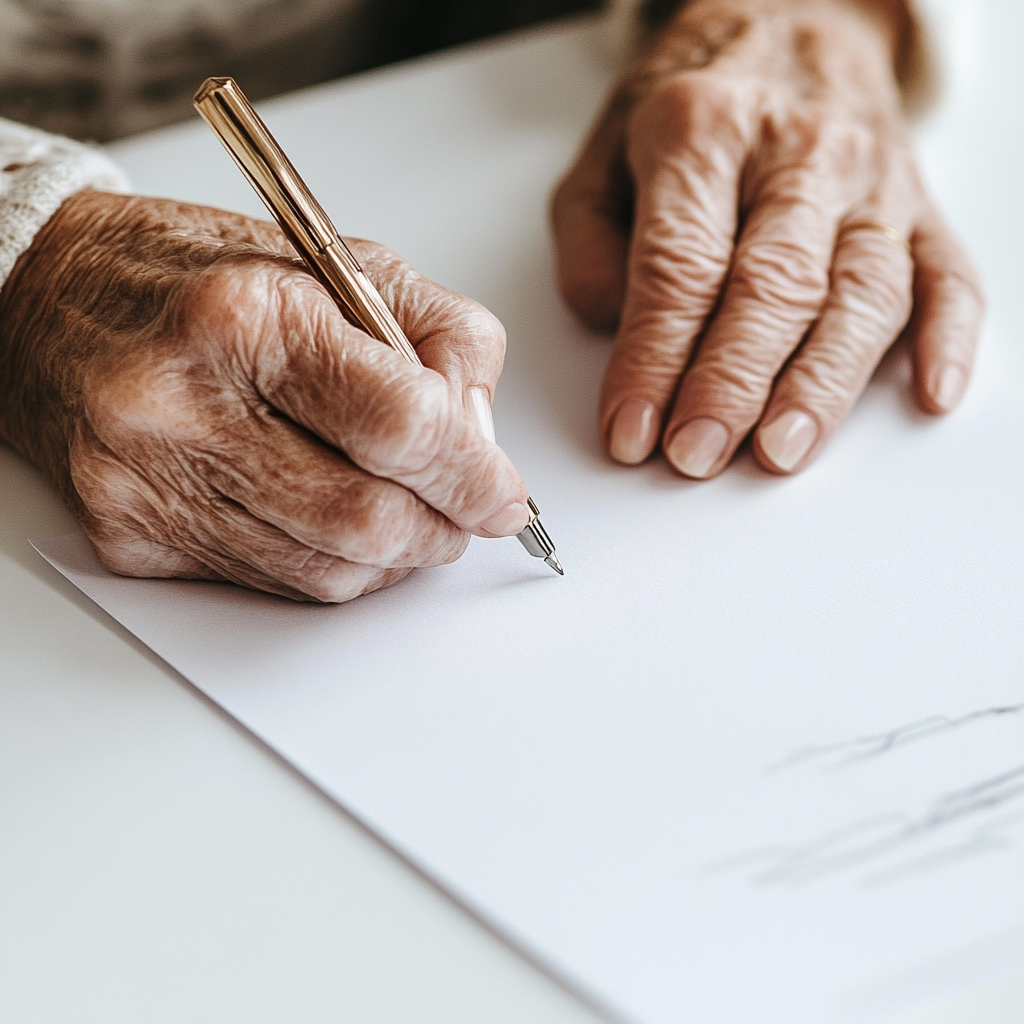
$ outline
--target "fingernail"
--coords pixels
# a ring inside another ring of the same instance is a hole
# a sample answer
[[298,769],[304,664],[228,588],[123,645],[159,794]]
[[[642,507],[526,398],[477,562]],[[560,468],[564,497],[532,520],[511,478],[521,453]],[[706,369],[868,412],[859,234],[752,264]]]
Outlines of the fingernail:
[[933,374],[929,390],[933,401],[942,411],[949,411],[957,404],[965,389],[967,380],[966,375],[960,367],[954,364],[948,364]]
[[491,442],[496,440],[490,396],[487,388],[480,386],[473,386],[466,389],[466,400],[469,412],[476,420],[481,434]]
[[523,530],[529,520],[530,513],[526,505],[522,503],[516,502],[510,504],[481,524],[481,529],[495,536],[507,536],[517,534]]
[[790,410],[777,417],[774,421],[761,429],[758,435],[758,440],[762,451],[777,468],[785,472],[792,470],[806,455],[818,437],[818,425],[811,416],[800,410]]
[[729,439],[729,432],[723,424],[713,418],[701,417],[687,422],[675,435],[667,446],[666,456],[678,471],[690,477],[703,479],[708,476],[721,458]]
[[652,452],[657,442],[660,424],[653,404],[643,399],[632,398],[625,401],[616,412],[613,420],[609,438],[610,453],[615,460],[623,464],[636,465],[644,461]]

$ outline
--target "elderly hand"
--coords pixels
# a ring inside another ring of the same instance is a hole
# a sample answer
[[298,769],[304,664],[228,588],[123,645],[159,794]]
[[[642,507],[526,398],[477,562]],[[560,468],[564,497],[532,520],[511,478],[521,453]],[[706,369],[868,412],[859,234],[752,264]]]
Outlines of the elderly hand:
[[784,473],[800,470],[817,455],[849,411],[884,353],[910,322],[917,400],[928,413],[943,413],[959,402],[970,373],[983,305],[973,268],[926,196],[913,159],[892,66],[895,34],[882,0],[695,0],[670,22],[618,90],[553,200],[561,288],[568,303],[593,327],[618,329],[600,400],[600,428],[610,454],[624,464],[643,463],[659,444],[679,473],[702,479],[719,473],[751,431],[755,456],[766,470]]
[[346,321],[274,226],[244,217],[167,201],[83,192],[66,201],[21,259],[0,295],[0,425],[6,438],[53,476],[106,566],[125,575],[224,579],[295,598],[340,602],[397,581],[415,567],[451,562],[464,551],[470,535],[515,535],[528,521],[525,486],[508,459],[481,431],[504,356],[504,332],[485,309],[428,281],[380,245],[353,241],[353,248],[413,342],[426,368],[414,366]]

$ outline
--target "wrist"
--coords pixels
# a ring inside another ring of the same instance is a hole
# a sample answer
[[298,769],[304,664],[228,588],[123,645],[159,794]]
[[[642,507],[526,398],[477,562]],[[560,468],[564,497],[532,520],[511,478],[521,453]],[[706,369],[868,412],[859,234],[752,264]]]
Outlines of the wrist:
[[[67,501],[73,496],[68,469],[69,426],[80,400],[88,315],[76,302],[77,312],[62,308],[62,297],[73,274],[81,285],[90,272],[84,261],[76,263],[76,249],[97,236],[96,216],[104,198],[116,201],[124,199],[87,190],[69,197],[38,232],[29,248],[22,253],[0,292],[0,437],[43,470],[58,486]],[[61,317],[82,315],[78,326],[69,331],[59,328]],[[78,347],[78,352],[63,351],[72,338]]]
[[[860,24],[883,48],[889,76],[895,82],[905,110],[920,110],[934,97],[936,80],[934,64],[923,27],[914,10],[914,0],[645,0],[639,6],[640,38],[644,49],[658,48],[669,35],[691,32],[702,23],[733,23],[741,19],[772,17],[788,17],[801,22],[808,21],[818,23],[828,19]],[[712,29],[710,36],[722,36],[724,31]]]

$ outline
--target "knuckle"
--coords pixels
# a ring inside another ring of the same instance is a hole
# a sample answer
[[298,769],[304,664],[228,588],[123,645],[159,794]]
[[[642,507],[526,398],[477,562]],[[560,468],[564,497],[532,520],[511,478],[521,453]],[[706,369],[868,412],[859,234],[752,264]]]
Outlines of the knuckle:
[[316,601],[327,604],[338,604],[345,603],[361,595],[365,586],[365,575],[355,567],[347,566],[329,565],[316,572],[304,575],[301,585],[301,590]]
[[382,486],[379,482],[366,480],[354,486],[345,497],[343,510],[327,508],[324,513],[343,524],[344,538],[339,547],[346,558],[360,563],[387,566],[400,559],[408,550],[415,523],[418,500],[409,492],[399,488]]
[[103,449],[107,462],[119,461],[136,466],[157,465],[175,473],[181,468],[180,456],[196,442],[207,446],[213,433],[226,427],[237,411],[218,402],[212,415],[202,399],[209,397],[195,387],[195,369],[188,360],[165,360],[144,355],[131,356],[110,372],[89,372],[83,382],[82,393],[84,420],[95,439],[92,448]]
[[932,278],[938,293],[953,301],[969,304],[978,315],[984,311],[987,302],[978,276],[972,265],[965,260],[961,264],[948,266],[936,272]]
[[648,124],[672,131],[688,131],[700,108],[702,89],[697,75],[682,73],[669,76],[656,83],[637,105],[633,121],[644,126]]
[[822,261],[806,248],[793,240],[780,238],[755,241],[742,246],[736,260],[730,285],[739,297],[746,299],[783,320],[804,319],[814,316],[820,309],[826,298],[829,286],[829,271]]
[[833,422],[842,417],[861,390],[876,360],[863,358],[846,346],[836,345],[823,348],[812,355],[794,362],[787,374],[786,389],[789,394],[799,397],[799,402],[816,413],[824,422]]
[[403,373],[382,386],[372,398],[365,412],[363,422],[367,425],[369,442],[365,442],[364,467],[379,475],[407,476],[421,472],[435,459],[443,444],[447,424],[450,398],[446,383],[440,375],[428,373],[412,375]]
[[673,120],[677,127],[689,127],[697,120],[702,124],[711,124],[733,116],[737,107],[738,87],[734,79],[712,73],[684,71],[666,77],[656,84],[643,102],[653,111],[657,111],[662,116]]
[[377,573],[366,582],[361,591],[360,596],[368,594],[393,585],[406,578],[412,572],[412,567],[403,567],[401,568],[390,568]]
[[865,167],[878,149],[877,136],[868,126],[853,119],[844,111],[829,103],[807,103],[798,111],[777,122],[769,122],[774,149],[782,146],[788,160],[824,175],[855,173]]
[[102,450],[76,439],[72,447],[70,458],[70,468],[72,484],[87,513],[105,524],[105,532],[113,531],[119,524],[146,523],[152,506],[143,493],[138,478]]
[[240,256],[225,257],[199,272],[184,278],[176,288],[164,325],[166,333],[172,333],[181,350],[209,360],[211,350],[237,354],[248,352],[258,341],[264,318],[273,309],[280,311],[288,305],[293,288],[307,289],[312,283],[307,275],[260,255],[245,254]]
[[868,164],[877,147],[876,135],[866,126],[832,111],[827,111],[821,117],[813,138],[810,160],[811,165],[823,174],[851,175],[863,170]]
[[87,535],[96,554],[101,563],[112,572],[124,576],[132,576],[137,575],[135,571],[135,561],[128,546],[109,537],[92,531],[87,531]]
[[893,253],[867,252],[855,261],[839,261],[833,273],[833,287],[839,302],[857,316],[881,329],[898,330],[905,325],[910,316],[912,305],[911,279],[905,258]]
[[656,308],[689,308],[698,315],[705,315],[710,308],[728,268],[730,253],[723,241],[704,226],[681,216],[676,210],[661,208],[654,211],[645,223],[642,237],[637,241],[637,255],[630,273],[628,285],[631,293],[635,293],[641,305]]
[[503,359],[507,346],[507,335],[504,325],[489,309],[474,300],[464,299],[461,321],[461,333],[470,341],[490,351],[499,354]]
[[715,90],[709,87],[709,77],[690,74],[684,72],[669,76],[658,83],[651,89],[649,102],[651,106],[663,110],[669,115],[689,119],[706,102],[712,101]]
[[124,440],[130,437],[165,436],[175,434],[182,418],[189,419],[189,414],[175,401],[177,375],[170,367],[150,365],[126,368],[121,372],[104,375],[90,375],[83,384],[83,399],[86,416],[99,437],[105,441]]
[[823,106],[814,106],[811,113],[805,112],[777,120],[769,118],[761,145],[748,178],[748,192],[761,198],[808,206],[837,217],[868,190],[878,173],[879,143],[867,128]]
[[692,149],[711,145],[717,150],[731,150],[734,139],[745,137],[743,113],[749,106],[749,89],[732,78],[705,71],[684,71],[666,77],[654,85],[643,99],[638,102],[630,119],[629,136],[634,143],[638,137],[657,140],[673,149],[682,144]]
[[201,272],[184,279],[178,288],[176,298],[183,317],[194,323],[219,325],[225,322],[237,321],[246,307],[243,294],[248,282],[248,275],[240,274],[237,267],[214,264]]
[[118,575],[143,578],[176,576],[182,574],[180,563],[183,559],[172,557],[175,553],[140,536],[127,534],[116,535],[111,531],[90,531],[88,536],[101,563],[107,568]]

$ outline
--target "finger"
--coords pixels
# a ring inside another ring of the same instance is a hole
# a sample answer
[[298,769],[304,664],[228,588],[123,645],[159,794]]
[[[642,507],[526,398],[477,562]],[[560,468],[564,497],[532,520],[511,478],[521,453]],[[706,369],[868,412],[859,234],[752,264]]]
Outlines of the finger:
[[86,530],[101,561],[113,571],[130,576],[220,579],[294,599],[339,603],[393,582],[410,571],[406,568],[389,569],[353,563],[310,548],[221,495],[206,494],[198,516],[187,501],[168,502],[148,480],[123,464],[103,459],[103,485],[109,500],[104,522]]
[[[404,485],[462,529],[490,537],[520,533],[529,519],[526,486],[502,451],[485,439],[439,373],[408,363],[395,352],[345,322],[323,291],[307,274],[279,273],[274,283],[276,316],[255,347],[251,371],[256,391],[275,408],[345,454],[366,472]],[[265,282],[255,276],[209,275],[191,299],[192,322],[216,322],[218,333],[239,338],[227,348],[245,352],[251,327],[243,311],[258,307],[257,296],[245,294],[248,289],[260,288],[260,300],[266,302]]]
[[971,262],[936,210],[930,208],[917,228],[912,239],[916,270],[914,285],[915,310],[910,332],[913,342],[916,394],[923,409],[934,414],[946,413],[957,405],[966,389],[974,361],[985,304],[977,274]]
[[633,194],[624,159],[624,96],[615,98],[603,113],[576,160],[552,195],[551,220],[555,244],[558,287],[565,302],[586,324],[598,331],[613,331],[619,322],[625,290],[629,213]]
[[754,439],[754,454],[763,467],[773,472],[792,473],[804,467],[828,441],[862,392],[881,358],[905,327],[910,314],[913,267],[908,251],[897,241],[878,231],[858,229],[842,234],[835,250],[831,289],[826,306],[811,335],[778,380]]
[[234,383],[230,367],[216,367],[204,380],[196,377],[191,360],[177,360],[135,369],[135,388],[125,390],[122,377],[114,376],[112,386],[92,386],[89,405],[89,440],[77,444],[73,464],[92,465],[98,458],[107,478],[113,478],[117,461],[132,465],[141,477],[163,481],[170,500],[192,501],[201,507],[205,495],[189,493],[192,488],[209,488],[243,505],[255,516],[277,526],[303,544],[350,561],[381,566],[443,565],[458,558],[469,540],[460,529],[404,486],[368,473]]
[[600,414],[602,435],[612,457],[628,465],[645,461],[657,444],[665,413],[695,341],[715,303],[730,261],[736,227],[739,177],[750,136],[750,127],[737,121],[733,90],[701,87],[689,76],[660,86],[637,107],[630,125],[627,154],[636,186],[635,218],[628,260],[627,287],[621,322],[602,388]]
[[816,166],[780,169],[758,198],[738,244],[722,304],[681,384],[672,415],[665,431],[665,454],[677,471],[694,478],[707,478],[722,469],[761,414],[779,370],[799,344],[827,298],[836,226],[841,208]]
[[257,406],[221,445],[204,438],[178,438],[176,444],[180,461],[193,463],[195,473],[219,493],[239,503],[254,516],[279,528],[303,545],[352,562],[384,567],[441,565],[454,561],[464,552],[469,536],[403,486],[368,474],[331,449],[263,406]]
[[[302,544],[271,524],[258,519],[231,499],[205,489],[200,493],[175,488],[169,495],[165,480],[136,470],[118,458],[86,424],[85,434],[77,439],[73,482],[86,510],[81,520],[100,559],[108,568],[123,575],[221,579],[288,597],[339,603],[402,578],[410,569],[403,567],[389,569],[349,562]],[[88,510],[102,508],[101,517]]]
[[501,372],[505,351],[505,331],[499,320],[483,306],[473,300],[454,292],[420,274],[403,259],[379,244],[360,240],[351,240],[351,246],[369,278],[387,303],[424,365],[441,373],[460,395],[469,387],[483,387],[492,396]]
[[87,535],[101,563],[111,571],[128,577],[189,579],[232,583],[299,601],[315,600],[330,603],[338,603],[396,582],[410,572],[409,568],[381,570],[362,583],[362,589],[357,592],[356,580],[349,579],[339,588],[334,580],[315,579],[312,571],[299,587],[289,586],[275,574],[262,571],[240,559],[236,554],[204,549],[200,553],[203,559],[141,536],[132,531],[104,530],[97,532],[86,529]]
[[500,321],[481,304],[449,290],[418,273],[405,261],[377,243],[351,239],[351,244],[366,272],[391,308],[424,365],[440,373],[455,392],[485,438],[494,443],[495,433],[491,408],[495,389],[503,364],[506,345],[505,331]]
[[350,562],[303,545],[276,527],[253,516],[246,510],[228,499],[212,496],[205,506],[203,518],[189,523],[179,540],[181,549],[231,582],[292,598],[299,596],[326,603],[342,603],[397,581],[409,572],[408,568],[387,568]]
[[109,450],[87,419],[78,426],[70,454],[69,467],[76,500],[73,505],[75,514],[101,562],[113,572],[126,576],[156,578],[223,579],[207,566],[178,549],[154,539],[152,526],[161,517],[149,515],[149,502],[142,493],[151,491]]
[[90,516],[83,524],[83,529],[102,564],[112,572],[128,577],[224,581],[224,577],[190,555],[141,535],[134,530],[111,528]]

